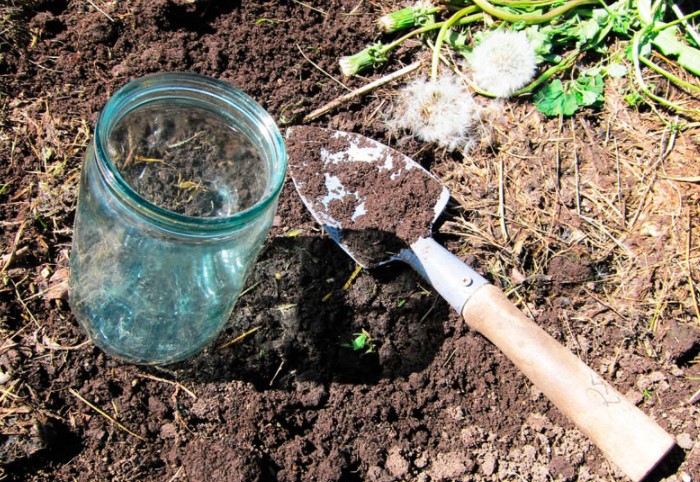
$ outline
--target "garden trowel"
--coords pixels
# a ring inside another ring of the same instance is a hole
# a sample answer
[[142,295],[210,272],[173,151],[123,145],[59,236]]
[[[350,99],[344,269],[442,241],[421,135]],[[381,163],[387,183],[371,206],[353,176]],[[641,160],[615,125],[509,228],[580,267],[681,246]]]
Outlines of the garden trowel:
[[546,396],[632,480],[641,481],[675,445],[672,437],[590,368],[515,307],[499,289],[492,285],[457,257],[437,243],[431,236],[432,225],[447,204],[449,193],[436,178],[410,158],[374,140],[353,133],[304,126],[288,128],[287,146],[291,176],[304,203],[327,233],[359,264],[370,268],[388,262],[399,260],[407,263],[425,278],[446,301],[463,316],[467,323],[497,346],[529,379]]

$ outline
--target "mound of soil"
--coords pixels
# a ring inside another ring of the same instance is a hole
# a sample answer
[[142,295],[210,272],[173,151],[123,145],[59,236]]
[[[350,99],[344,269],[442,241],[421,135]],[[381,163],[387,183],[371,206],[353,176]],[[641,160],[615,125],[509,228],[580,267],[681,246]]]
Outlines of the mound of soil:
[[[451,480],[622,481],[624,476],[482,337],[475,333],[408,268],[397,264],[355,274],[355,265],[315,224],[288,180],[273,230],[227,327],[215,344],[193,359],[173,366],[145,369],[107,357],[86,340],[65,303],[65,286],[79,166],[98,113],[114,90],[138,75],[169,70],[200,72],[230,82],[262,104],[280,124],[299,124],[300,116],[346,92],[323,72],[338,73],[337,58],[360,50],[376,39],[377,3],[354,0],[296,1],[135,0],[128,2],[36,0],[14,16],[27,42],[0,51],[1,203],[2,284],[0,288],[0,476],[11,481],[76,480],[205,481],[446,481]],[[678,438],[679,450],[664,463],[657,479],[694,480],[700,472],[698,407],[686,401],[698,387],[691,381],[700,375],[698,331],[684,323],[652,333],[636,331],[604,303],[608,293],[597,293],[609,323],[592,323],[589,285],[600,263],[584,253],[556,252],[545,274],[518,288],[523,307],[536,316],[540,324]],[[350,102],[315,124],[358,133],[392,144],[378,113],[386,109],[386,98],[380,95]],[[450,166],[457,158],[408,141],[400,149],[427,167]],[[498,272],[484,250],[465,259],[485,274]],[[468,192],[477,212],[482,200],[494,197],[494,186],[476,185]],[[352,350],[346,346],[365,329],[374,349]],[[397,51],[387,70],[413,59],[414,46]],[[366,84],[366,78],[341,79],[351,88]],[[460,240],[444,235],[441,240],[457,252]],[[522,118],[530,117],[531,106],[513,106]],[[531,179],[533,206],[537,206],[538,179]],[[562,220],[560,230],[575,230],[575,224]],[[604,139],[607,130],[601,121],[598,134]]]

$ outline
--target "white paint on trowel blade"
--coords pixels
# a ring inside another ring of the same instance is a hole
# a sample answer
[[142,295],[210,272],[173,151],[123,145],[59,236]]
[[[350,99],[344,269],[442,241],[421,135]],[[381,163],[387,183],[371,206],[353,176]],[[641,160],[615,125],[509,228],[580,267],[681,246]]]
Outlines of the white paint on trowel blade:
[[334,200],[341,200],[349,194],[345,189],[342,183],[338,177],[325,172],[325,185],[328,194],[321,198],[320,201],[326,211],[329,209],[329,203]]
[[[332,152],[324,148],[320,152],[321,159],[324,165],[331,164],[335,164],[347,162],[363,162],[374,163],[381,159],[385,149],[381,146],[365,147],[360,147],[355,143],[351,143],[349,148],[342,151]],[[387,168],[387,164],[386,161],[382,168]]]
[[394,172],[390,175],[390,180],[394,180],[404,174],[404,170],[409,171],[415,168],[418,168],[422,170],[427,174],[431,174],[412,159],[402,154],[404,161],[404,168],[398,170]]
[[342,228],[342,224],[327,214],[330,203],[335,200],[342,200],[348,196],[354,197],[358,204],[357,204],[350,221],[356,222],[356,219],[366,214],[365,200],[361,199],[357,192],[348,192],[338,177],[325,172],[325,186],[327,191],[326,195],[317,200],[324,206],[322,212],[312,208],[312,211],[317,211],[317,213],[324,223],[334,227]]
[[346,150],[341,151],[331,152],[323,147],[320,151],[320,156],[324,165],[329,163],[336,164],[343,162],[364,162],[373,163],[377,162],[384,157],[384,163],[378,169],[391,170],[393,167],[393,158],[387,147],[377,142],[370,139],[365,139],[364,143],[374,145],[360,147],[356,136],[342,131],[338,131],[333,134],[332,138],[336,139],[341,138],[348,140],[349,146]]
[[367,212],[365,205],[365,201],[364,200],[357,205],[352,216],[351,215],[351,220],[354,222],[360,217],[368,213]]

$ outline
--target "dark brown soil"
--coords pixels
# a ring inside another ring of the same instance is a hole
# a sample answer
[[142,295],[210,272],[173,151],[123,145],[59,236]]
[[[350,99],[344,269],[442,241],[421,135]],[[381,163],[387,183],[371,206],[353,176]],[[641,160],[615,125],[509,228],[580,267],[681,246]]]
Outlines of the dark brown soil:
[[[228,81],[258,100],[282,124],[299,124],[299,116],[343,94],[344,90],[308,61],[338,76],[337,59],[376,40],[377,5],[359,0],[228,2],[209,0],[137,0],[129,2],[39,0],[18,14],[27,42],[16,48],[3,47],[0,63],[0,152],[2,275],[0,290],[0,476],[11,481],[400,481],[496,480],[623,481],[623,475],[486,341],[472,330],[408,268],[399,264],[362,272],[349,284],[355,263],[318,229],[290,183],[285,184],[275,225],[227,327],[214,345],[190,361],[163,368],[142,368],[111,359],[87,342],[65,303],[65,282],[79,167],[99,110],[114,91],[130,79],[148,73],[171,70],[198,72]],[[681,447],[660,474],[675,482],[697,478],[700,466],[697,406],[686,403],[700,376],[698,329],[686,322],[694,315],[689,308],[678,308],[680,322],[649,331],[634,330],[633,319],[606,305],[609,293],[595,286],[612,266],[585,253],[551,247],[552,259],[541,274],[519,285],[517,297],[539,323],[677,437]],[[316,125],[360,133],[391,144],[392,140],[377,115],[386,100],[379,95],[350,102]],[[501,285],[510,274],[533,268],[525,245],[521,260],[501,269],[495,263],[497,247],[474,238],[475,253],[463,253],[468,262]],[[461,175],[445,171],[460,160],[409,141],[400,149],[451,182]],[[497,198],[497,188],[465,178],[473,211],[451,210],[452,216],[474,223],[482,208]],[[368,353],[343,347],[365,329],[376,347]],[[543,154],[535,140],[524,138],[522,156],[555,159],[551,152]],[[412,58],[413,48],[400,50],[386,67],[391,70]],[[529,178],[533,209],[538,207],[539,179]],[[514,114],[531,123],[532,106],[515,106]],[[574,232],[577,225],[562,214],[555,227]],[[600,140],[610,132],[602,122],[592,126]],[[581,155],[582,173],[599,158]],[[556,192],[571,207],[574,190]],[[443,234],[441,241],[456,249],[460,240]],[[367,82],[359,78],[343,80],[352,88]],[[637,294],[654,285],[652,260],[649,281]],[[245,333],[249,334],[226,348],[219,347]],[[494,232],[479,224],[486,240]],[[573,170],[560,173],[573,179]],[[546,125],[556,131],[557,120]]]

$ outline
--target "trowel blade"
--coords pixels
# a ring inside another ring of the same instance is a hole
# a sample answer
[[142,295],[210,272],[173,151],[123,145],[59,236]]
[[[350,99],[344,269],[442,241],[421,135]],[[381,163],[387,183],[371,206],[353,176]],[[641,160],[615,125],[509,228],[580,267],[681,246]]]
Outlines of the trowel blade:
[[438,179],[410,158],[384,144],[357,134],[315,127],[300,126],[289,128],[286,133],[289,170],[295,186],[302,200],[313,216],[335,242],[363,267],[372,267],[392,261],[420,237],[430,237],[433,224],[445,207],[451,195]]

